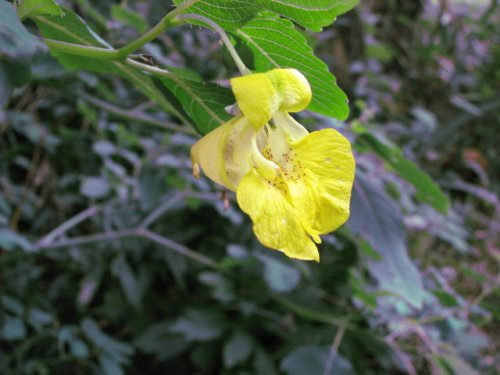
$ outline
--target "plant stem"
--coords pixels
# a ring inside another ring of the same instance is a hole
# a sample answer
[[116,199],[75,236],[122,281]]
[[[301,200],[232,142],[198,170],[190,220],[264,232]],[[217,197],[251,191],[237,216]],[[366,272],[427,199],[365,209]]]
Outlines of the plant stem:
[[207,18],[203,16],[196,14],[187,14],[185,15],[180,15],[178,18],[182,20],[194,20],[199,21],[207,25],[220,35],[220,37],[237,66],[242,75],[246,75],[252,72],[247,68],[235,49],[230,40],[228,36],[222,28],[218,24]]
[[140,122],[149,125],[172,131],[181,132],[190,135],[194,135],[197,133],[189,127],[182,127],[177,124],[172,122],[159,120],[152,116],[138,110],[130,110],[124,109],[113,104],[99,99],[86,94],[82,94],[83,99],[91,104],[119,117]]
[[97,47],[59,41],[51,39],[44,39],[44,43],[51,48],[52,51],[87,57],[110,60],[125,60],[127,56],[139,49],[144,45],[157,37],[170,26],[178,22],[178,16],[188,8],[201,0],[187,0],[166,15],[160,22],[147,32],[135,40],[118,49]]
[[325,365],[323,374],[326,375],[330,374],[333,366],[333,364],[337,356],[338,350],[342,341],[346,328],[344,324],[341,324],[339,327],[334,339],[334,341],[330,350],[330,352]]
[[156,25],[150,30],[141,36],[137,39],[122,47],[118,50],[118,54],[119,58],[124,58],[130,54],[134,52],[143,46],[157,37],[167,29],[171,24],[175,24],[177,21],[177,16],[183,12],[188,8],[195,4],[201,0],[187,0],[170,12]]

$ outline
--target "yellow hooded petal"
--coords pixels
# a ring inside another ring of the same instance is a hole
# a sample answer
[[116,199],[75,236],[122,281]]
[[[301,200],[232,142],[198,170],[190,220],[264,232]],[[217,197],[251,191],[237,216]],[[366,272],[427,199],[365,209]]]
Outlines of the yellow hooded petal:
[[263,73],[259,73],[238,77],[231,79],[232,90],[237,100],[238,106],[244,115],[255,128],[259,129],[267,123],[277,111],[294,112],[305,109],[311,100],[312,95],[310,87],[305,77],[298,71],[294,69],[276,69]]
[[191,149],[191,156],[193,167],[193,174],[198,178],[200,169],[212,180],[219,184],[224,186],[229,189],[235,191],[238,184],[242,177],[246,175],[250,169],[250,165],[249,161],[251,146],[251,140],[255,135],[255,131],[253,127],[249,125],[248,120],[240,116],[234,118],[218,127],[199,140]]
[[255,171],[251,170],[241,181],[237,191],[237,200],[241,209],[250,216],[253,222],[253,229],[256,236],[264,246],[284,252],[287,256],[298,259],[319,261],[319,254],[316,246],[303,228],[299,213],[286,197],[286,188],[271,185],[271,182],[260,177]]
[[309,104],[312,98],[312,94],[310,86],[306,78],[297,69],[275,69],[266,73],[272,82],[277,94],[279,97],[279,110],[286,112],[296,112],[304,110]]

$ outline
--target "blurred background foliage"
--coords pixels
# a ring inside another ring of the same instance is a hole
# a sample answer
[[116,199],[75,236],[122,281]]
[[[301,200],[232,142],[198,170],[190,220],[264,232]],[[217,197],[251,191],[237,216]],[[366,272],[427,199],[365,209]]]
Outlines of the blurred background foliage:
[[[300,119],[310,129],[335,126],[352,140],[358,167],[349,223],[323,241],[320,264],[292,260],[260,246],[253,236],[249,219],[239,211],[233,197],[205,179],[192,178],[188,150],[198,137],[159,107],[118,76],[63,68],[36,38],[20,38],[18,44],[0,46],[0,342],[0,372],[7,374],[343,374],[499,374],[500,289],[499,285],[500,239],[500,159],[497,134],[500,117],[500,6],[498,1],[366,0],[318,34],[302,31],[321,59],[327,63],[350,99],[351,115],[345,123],[307,112]],[[214,33],[196,26],[174,27],[143,49],[157,62],[184,76],[227,85],[227,78],[239,74]],[[121,46],[155,24],[169,7],[168,1],[102,1],[76,0],[64,2],[112,45]],[[250,67],[252,55],[237,37],[234,41]],[[33,22],[24,23],[34,35],[39,34]]]

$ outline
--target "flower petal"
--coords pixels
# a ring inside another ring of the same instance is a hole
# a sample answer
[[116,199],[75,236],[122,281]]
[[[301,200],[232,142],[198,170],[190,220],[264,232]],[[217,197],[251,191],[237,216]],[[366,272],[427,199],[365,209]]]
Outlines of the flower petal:
[[[300,162],[305,174],[300,185],[289,184],[290,193],[295,206],[304,214],[304,226],[311,231],[321,234],[331,232],[346,222],[349,216],[350,197],[355,173],[355,163],[349,141],[337,131],[333,129],[325,129],[313,132],[292,145],[296,158]],[[316,208],[311,212],[311,207]]]
[[305,109],[311,100],[312,95],[310,87],[305,77],[298,71],[294,69],[276,69],[263,73],[252,74],[231,79],[232,90],[237,100],[238,106],[243,114],[256,129],[259,129],[267,123],[277,111],[295,112]]
[[241,181],[237,191],[237,201],[242,210],[250,216],[253,222],[253,229],[256,236],[264,246],[284,252],[287,256],[298,259],[319,261],[319,254],[316,246],[304,229],[298,212],[289,201],[286,196],[286,192],[278,187],[272,186],[270,182],[261,177],[252,169]]
[[235,191],[237,185],[243,176],[247,174],[250,168],[249,158],[250,154],[251,138],[255,135],[255,131],[253,127],[249,126],[248,120],[240,116],[232,119],[212,131],[199,140],[191,149],[191,156],[193,167],[193,174],[198,178],[200,167],[209,178],[219,184],[224,186],[229,189]]

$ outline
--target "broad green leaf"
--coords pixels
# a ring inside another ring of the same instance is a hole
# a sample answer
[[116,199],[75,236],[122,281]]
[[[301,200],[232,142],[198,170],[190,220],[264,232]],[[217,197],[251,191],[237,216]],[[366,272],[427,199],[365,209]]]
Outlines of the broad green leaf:
[[[231,0],[201,0],[193,6],[188,9],[187,13],[196,13],[204,16],[219,24],[223,28],[230,31],[240,27],[252,18],[259,12],[263,10],[272,11],[292,20],[305,28],[315,31],[321,31],[323,27],[332,24],[337,16],[350,10],[357,4],[359,0],[257,0],[253,1]],[[175,0],[174,3],[178,5],[184,2],[184,0]]]
[[253,364],[256,372],[256,374],[277,375],[277,371],[274,364],[273,360],[267,350],[258,348],[255,354]]
[[87,338],[89,342],[93,343],[100,353],[111,361],[117,364],[124,364],[128,362],[130,357],[134,351],[131,346],[123,342],[119,341],[102,331],[98,324],[92,318],[85,318],[81,324],[81,329]]
[[[156,102],[168,112],[176,112],[160,90],[155,85],[153,79],[141,71],[118,61],[109,61],[101,59],[95,59],[67,54],[59,53],[52,53],[64,66],[70,69],[82,69],[94,71],[102,73],[112,73],[117,74],[127,79],[139,90],[144,94]],[[108,44],[96,35],[81,18],[68,9],[64,8],[64,16],[37,15],[33,17],[40,29],[44,37],[60,41],[104,48],[111,48]]]
[[398,173],[403,178],[412,184],[416,190],[415,198],[420,201],[430,205],[439,211],[445,213],[449,207],[449,202],[448,198],[434,181],[422,170],[413,162],[405,158],[400,149],[394,146],[392,147],[384,143],[376,137],[364,130],[357,139],[357,143],[367,147],[378,155]]
[[50,324],[54,321],[54,317],[51,313],[35,307],[29,310],[28,314],[27,319],[30,324],[35,330],[40,331],[44,327]]
[[336,375],[355,375],[356,373],[349,362],[343,357],[337,353],[332,364],[328,365],[328,359],[330,355],[331,348],[327,346],[305,345],[295,349],[285,357],[281,364],[281,369],[288,375],[309,375],[313,374]]
[[4,22],[3,18],[7,13],[1,13],[3,5],[0,2],[0,123],[4,118],[5,114],[1,110],[9,100],[12,92],[15,87],[27,83],[31,77],[30,60],[35,50],[36,46],[40,45],[36,39],[34,40],[32,36],[24,29],[23,25],[19,24],[17,18],[9,25],[7,21]]
[[213,272],[202,272],[198,277],[199,281],[204,284],[211,288],[211,293],[214,299],[223,303],[229,303],[235,299],[235,293],[232,282],[228,279],[219,273]]
[[22,320],[16,317],[12,317],[8,315],[3,315],[3,321],[0,325],[0,338],[6,341],[11,341],[18,340],[22,339],[26,337],[27,330]]
[[193,310],[189,310],[170,327],[171,332],[182,334],[188,341],[205,341],[214,339],[220,336],[224,329],[224,322],[222,317],[214,311],[208,310]]
[[118,255],[111,264],[111,272],[119,281],[122,289],[128,301],[135,309],[140,310],[142,303],[142,291],[139,283],[133,271],[127,261],[123,255]]
[[380,289],[394,293],[403,297],[416,308],[421,307],[424,297],[424,291],[419,271],[409,258],[406,247],[406,236],[402,217],[397,206],[384,192],[372,184],[361,174],[357,174],[353,190],[351,205],[351,214],[347,225],[353,233],[359,235],[373,247],[383,258],[375,259],[363,253],[359,253],[364,259],[371,274],[378,281]]
[[20,19],[23,20],[28,17],[35,15],[48,15],[59,16],[63,14],[61,7],[53,0],[23,0],[19,5],[17,11]]
[[0,61],[5,56],[9,58],[28,58],[33,55],[37,47],[41,46],[40,42],[31,34],[27,31],[25,27],[21,24],[12,4],[11,4],[3,0],[0,3]]
[[175,96],[182,106],[185,112],[190,116],[194,123],[196,130],[202,135],[206,134],[231,118],[231,116],[226,112],[225,107],[235,102],[234,96],[230,90],[213,83],[198,82],[173,75],[169,77],[162,78],[162,81],[171,93]]
[[240,331],[236,331],[225,344],[223,350],[223,355],[224,363],[226,368],[231,368],[237,365],[246,361],[249,357],[252,352],[253,348],[253,342],[251,338],[247,334]]
[[264,278],[269,288],[274,291],[282,293],[285,292],[289,292],[296,288],[300,280],[300,271],[288,264],[268,255],[258,254],[258,259],[263,263],[264,269]]
[[92,199],[97,199],[105,197],[110,191],[110,187],[106,179],[102,177],[86,177],[82,182],[80,188],[80,192],[82,195]]
[[312,49],[308,45],[302,34],[296,30],[290,21],[282,19],[271,13],[266,12],[235,31],[235,34],[245,42],[253,52],[255,68],[259,73],[275,68],[295,68],[304,74],[311,86],[313,97],[308,110],[343,120],[347,118],[349,111],[346,94],[337,86],[335,77],[331,74],[323,61],[314,56]]
[[359,0],[271,0],[261,0],[256,3],[263,8],[270,10],[289,18],[298,24],[313,31],[321,31],[323,27],[327,26],[333,23],[338,15],[342,14],[350,10],[356,6]]
[[166,360],[178,355],[183,352],[188,348],[189,344],[186,340],[179,335],[170,333],[170,323],[163,321],[155,324],[150,324],[141,335],[134,340],[134,345],[142,351],[148,354],[150,354],[161,360]]
[[23,236],[12,230],[8,228],[0,228],[0,248],[6,250],[11,250],[20,249],[24,251],[29,251],[33,249],[32,244]]

